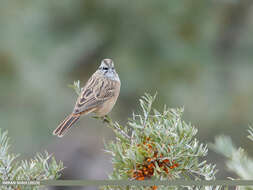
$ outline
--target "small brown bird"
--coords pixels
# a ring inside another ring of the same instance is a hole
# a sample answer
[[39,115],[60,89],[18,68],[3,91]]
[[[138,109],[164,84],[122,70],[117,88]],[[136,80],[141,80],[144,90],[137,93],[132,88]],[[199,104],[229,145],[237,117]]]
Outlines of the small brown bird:
[[121,82],[117,73],[114,68],[114,64],[112,59],[103,59],[98,69],[91,77],[82,89],[82,90],[76,102],[73,112],[62,122],[59,125],[53,132],[53,135],[57,135],[59,137],[63,137],[75,122],[79,119],[81,115],[86,115],[89,113],[94,112],[97,116],[102,117],[109,113],[115,104],[117,99],[119,95]]

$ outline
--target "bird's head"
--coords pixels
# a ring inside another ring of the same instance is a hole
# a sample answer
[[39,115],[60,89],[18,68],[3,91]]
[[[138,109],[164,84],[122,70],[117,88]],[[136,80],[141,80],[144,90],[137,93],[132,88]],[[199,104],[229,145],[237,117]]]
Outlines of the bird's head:
[[106,58],[108,59],[103,59],[100,66],[99,65],[98,72],[104,76],[109,78],[113,80],[115,80],[119,77],[118,76],[114,67],[114,64],[112,59],[110,59]]

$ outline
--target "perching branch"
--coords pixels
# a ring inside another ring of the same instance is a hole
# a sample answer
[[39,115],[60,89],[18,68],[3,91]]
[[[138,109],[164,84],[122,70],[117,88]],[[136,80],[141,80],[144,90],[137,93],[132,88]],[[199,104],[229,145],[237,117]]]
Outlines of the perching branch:
[[[106,151],[112,155],[113,173],[108,177],[111,179],[139,180],[154,179],[158,180],[187,179],[192,179],[196,180],[200,179],[213,180],[217,171],[214,164],[208,164],[203,160],[208,151],[207,146],[199,142],[195,137],[197,133],[197,129],[190,124],[188,124],[182,120],[183,109],[169,109],[165,106],[163,111],[161,112],[152,108],[152,104],[155,98],[147,94],[140,99],[141,114],[134,114],[126,126],[122,126],[115,122],[110,121],[108,124],[110,128],[112,128],[116,136],[116,140],[105,144]],[[162,190],[167,189],[177,189],[177,187],[166,187],[162,186],[144,187],[112,187],[108,186],[103,189],[128,189],[132,190],[139,189],[158,189]],[[192,189],[194,187],[187,187],[188,189]],[[195,187],[195,189],[199,189],[202,187]]]

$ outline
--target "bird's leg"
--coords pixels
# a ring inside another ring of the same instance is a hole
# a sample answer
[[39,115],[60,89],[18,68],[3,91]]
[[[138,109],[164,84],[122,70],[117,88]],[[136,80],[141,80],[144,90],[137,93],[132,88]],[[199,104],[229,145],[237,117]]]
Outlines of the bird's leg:
[[102,117],[103,119],[103,123],[110,123],[111,120],[108,115],[106,115]]
[[108,115],[104,115],[106,116],[93,116],[93,118],[102,120],[103,123],[110,123],[111,121],[111,120]]

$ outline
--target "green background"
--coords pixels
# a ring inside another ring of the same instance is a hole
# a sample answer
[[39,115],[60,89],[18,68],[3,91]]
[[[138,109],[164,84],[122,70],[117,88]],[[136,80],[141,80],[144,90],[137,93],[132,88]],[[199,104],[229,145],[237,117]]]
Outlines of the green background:
[[[99,121],[87,116],[83,117],[64,138],[60,139],[50,134],[67,114],[71,112],[77,96],[67,85],[72,84],[74,80],[80,80],[82,86],[98,67],[102,59],[107,57],[113,59],[122,84],[120,96],[116,105],[110,115],[113,119],[124,124],[134,111],[136,112],[138,99],[146,92],[153,94],[158,91],[158,97],[155,106],[162,109],[164,103],[171,107],[185,107],[184,119],[193,124],[199,129],[198,137],[203,143],[213,142],[215,136],[222,134],[230,135],[237,146],[242,146],[252,155],[252,145],[246,137],[248,125],[252,122],[253,106],[253,52],[253,21],[253,1],[249,0],[169,0],[124,1],[112,0],[60,0],[0,0],[0,127],[9,131],[9,135],[12,139],[12,150],[21,154],[23,158],[27,158],[46,149],[55,155],[57,160],[63,160],[65,168],[63,179],[106,179],[107,173],[111,171],[110,156],[103,153],[103,140],[107,141],[113,138],[111,129],[107,128]],[[225,170],[223,157],[209,150],[207,161],[217,164],[219,172],[216,176],[220,179],[224,179],[228,176],[237,177]]]

